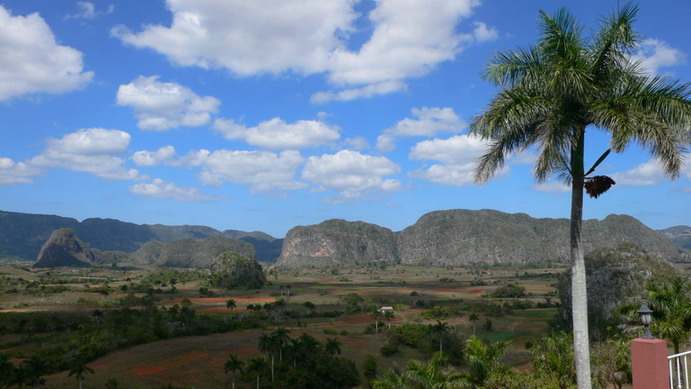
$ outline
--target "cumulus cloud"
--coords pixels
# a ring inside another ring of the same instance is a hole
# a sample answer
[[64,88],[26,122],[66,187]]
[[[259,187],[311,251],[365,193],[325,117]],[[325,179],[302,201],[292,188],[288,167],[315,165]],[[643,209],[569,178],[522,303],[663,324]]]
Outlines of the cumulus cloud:
[[131,83],[122,85],[118,88],[117,97],[117,105],[130,106],[134,109],[136,116],[139,120],[138,127],[144,130],[164,131],[181,126],[201,126],[210,122],[212,113],[217,113],[220,100],[210,96],[200,97],[191,90],[179,84],[162,82],[158,81],[158,76],[147,77],[141,76]]
[[47,147],[44,152],[28,161],[29,164],[38,167],[58,167],[76,171],[87,172],[106,179],[122,179],[129,180],[144,179],[136,169],[128,169],[123,166],[125,161],[117,155],[126,153],[131,137],[128,133],[123,131],[97,128],[89,128],[70,133],[59,139],[50,138],[47,142]]
[[666,180],[663,168],[657,160],[650,160],[650,161],[640,164],[633,168],[627,171],[613,174],[611,176],[617,184],[623,185],[640,186],[648,186],[657,184]]
[[4,158],[0,158],[0,185],[5,185],[24,184],[33,183],[32,177],[41,174],[41,169],[23,162],[16,162],[9,158]]
[[475,27],[473,31],[473,36],[478,42],[482,42],[491,41],[497,39],[499,35],[498,29],[492,27],[488,27],[485,23],[477,21],[473,23]]
[[28,94],[45,92],[50,93],[62,93],[81,88],[91,81],[94,72],[83,72],[82,53],[74,48],[57,44],[56,40],[50,28],[39,14],[35,13],[25,16],[14,16],[0,4],[0,54],[3,64],[0,68],[0,101],[6,101],[12,98]]
[[139,166],[149,167],[167,164],[175,164],[174,158],[176,155],[176,151],[174,147],[170,145],[159,148],[157,151],[148,151],[144,150],[135,152],[132,157],[132,160]]
[[639,50],[631,57],[635,60],[639,62],[643,71],[652,76],[656,75],[660,72],[660,68],[675,66],[686,62],[686,55],[681,51],[671,47],[665,42],[655,39],[648,38],[642,41],[639,46]]
[[307,186],[303,183],[295,180],[296,169],[304,163],[304,159],[298,151],[284,151],[278,154],[265,151],[251,151],[223,150],[211,151],[202,149],[190,153],[183,160],[187,165],[202,167],[200,178],[205,185],[219,186],[226,182],[249,185],[250,190],[254,192],[260,191],[279,190],[283,191],[300,189]]
[[411,110],[416,119],[406,118],[399,121],[392,127],[384,130],[382,135],[377,138],[377,148],[382,151],[392,151],[395,147],[395,138],[406,136],[434,136],[442,132],[459,132],[467,127],[466,123],[461,120],[452,108],[437,108],[424,107],[420,108],[414,108]]
[[497,31],[478,21],[468,33],[458,33],[458,22],[471,15],[473,8],[479,5],[479,0],[380,0],[366,16],[372,28],[372,34],[363,45],[350,40],[356,22],[362,15],[357,14],[354,0],[260,0],[249,2],[241,0],[166,0],[173,19],[170,26],[158,25],[145,26],[141,32],[134,32],[123,26],[114,27],[111,33],[127,44],[140,48],[150,48],[166,56],[175,64],[207,68],[224,68],[237,75],[246,76],[267,73],[293,72],[306,75],[324,73],[335,90],[318,92],[312,96],[312,102],[319,103],[335,100],[349,100],[385,94],[405,88],[405,79],[426,75],[441,62],[454,59],[457,54],[470,44],[496,38]]
[[487,146],[488,142],[475,135],[459,135],[446,139],[435,139],[420,142],[414,146],[409,155],[410,160],[429,160],[443,162],[439,164],[435,164],[412,172],[411,176],[439,184],[446,185],[460,186],[473,184],[473,172],[476,166],[476,160]]
[[216,119],[213,128],[221,133],[228,139],[241,139],[252,145],[268,149],[299,149],[319,146],[334,142],[340,138],[340,128],[320,121],[308,120],[302,120],[289,124],[279,118],[273,118],[254,127],[248,127],[226,119]]
[[134,33],[121,26],[114,28],[112,33],[130,45],[141,48],[150,48],[166,56],[174,63],[185,66],[198,66],[204,68],[225,68],[236,74],[245,76],[263,73],[279,73],[290,70],[305,74],[326,71],[329,57],[334,50],[342,48],[343,44],[338,36],[351,29],[351,22],[356,16],[352,9],[352,0],[298,0],[288,1],[262,0],[248,2],[244,0],[167,0],[168,9],[173,13],[173,19],[170,27],[158,25],[147,26],[141,33]]
[[332,190],[339,193],[340,197],[348,200],[362,198],[374,193],[399,191],[402,183],[397,179],[388,179],[383,177],[397,174],[400,170],[399,166],[387,158],[367,155],[352,150],[342,150],[334,154],[327,154],[309,157],[302,174],[302,178],[318,185],[318,191]]
[[156,199],[169,198],[180,201],[194,201],[217,200],[221,198],[212,196],[201,193],[198,188],[188,187],[180,187],[173,183],[157,178],[149,183],[140,183],[129,187],[129,191],[132,193]]

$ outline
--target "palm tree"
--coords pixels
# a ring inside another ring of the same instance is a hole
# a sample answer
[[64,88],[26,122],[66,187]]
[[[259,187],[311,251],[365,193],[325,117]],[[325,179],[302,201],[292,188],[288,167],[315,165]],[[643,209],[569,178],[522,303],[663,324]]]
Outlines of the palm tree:
[[24,364],[25,365],[28,377],[31,381],[34,388],[37,389],[46,381],[42,377],[47,374],[50,370],[50,366],[47,360],[43,357],[35,354],[28,359]]
[[442,353],[435,353],[427,364],[417,361],[411,361],[399,375],[391,369],[382,377],[377,379],[372,382],[372,389],[436,389],[469,388],[467,380],[461,375],[452,373],[454,372],[445,369],[447,362]]
[[236,372],[242,372],[244,364],[244,362],[239,359],[237,354],[230,353],[227,361],[226,361],[224,366],[224,370],[226,374],[231,373],[232,385],[232,389],[235,389],[235,378]]
[[432,333],[436,335],[439,339],[439,353],[441,354],[443,351],[443,337],[446,332],[448,332],[449,328],[448,324],[446,322],[442,322],[439,319],[435,325],[431,326],[431,329]]
[[237,307],[236,302],[234,299],[228,299],[226,302],[226,308],[232,310]]
[[275,357],[276,345],[275,338],[267,334],[262,334],[259,338],[258,348],[260,352],[264,352],[268,358],[269,354],[271,357],[271,376],[272,382],[274,382],[275,374],[274,375],[275,369]]
[[479,317],[476,313],[472,313],[469,317],[469,320],[472,322],[473,326],[473,336],[476,336],[476,322],[479,321]]
[[95,374],[94,370],[86,365],[86,361],[81,358],[76,358],[72,363],[69,371],[68,376],[74,376],[79,382],[79,389],[82,389],[83,387],[84,376],[88,373]]
[[651,309],[653,310],[653,318],[651,328],[653,332],[666,339],[672,343],[674,350],[674,354],[679,354],[679,347],[681,343],[688,342],[691,332],[691,299],[689,296],[689,281],[681,277],[675,277],[671,282],[660,285],[651,284],[645,294]]
[[289,333],[292,332],[284,327],[278,327],[271,335],[275,344],[278,349],[279,353],[279,361],[282,361],[283,350],[290,340]]
[[[475,173],[476,182],[485,182],[504,165],[508,156],[534,145],[539,150],[534,173],[540,183],[555,173],[571,185],[571,222],[570,245],[573,331],[578,385],[580,389],[591,388],[587,310],[586,276],[581,232],[583,208],[583,187],[595,198],[609,188],[614,181],[604,176],[591,176],[597,166],[613,151],[619,153],[633,142],[649,149],[661,164],[665,173],[672,178],[679,176],[689,139],[688,129],[691,124],[691,104],[688,99],[691,85],[656,77],[650,78],[644,76],[638,63],[633,62],[630,55],[637,46],[638,37],[632,29],[632,23],[638,11],[637,7],[627,4],[619,12],[604,20],[600,30],[590,38],[583,37],[582,30],[570,13],[562,9],[552,17],[540,11],[541,37],[535,47],[496,54],[485,70],[484,77],[501,88],[484,113],[472,120],[471,131],[492,143],[479,160]],[[586,130],[590,125],[610,134],[610,146],[589,170],[585,169],[584,151]]]
[[507,368],[499,363],[508,349],[509,343],[501,341],[493,343],[485,343],[480,338],[472,336],[467,340],[464,358],[468,368],[467,380],[475,387],[481,387],[485,381],[491,374],[499,373]]
[[266,361],[262,358],[253,358],[250,359],[247,367],[247,371],[253,372],[256,376],[256,388],[259,389],[260,387],[260,378],[264,369],[266,368]]
[[378,325],[379,321],[383,319],[383,315],[381,311],[377,309],[371,315],[372,319],[376,320],[375,321],[375,334],[378,334]]
[[391,326],[391,321],[393,321],[394,317],[394,312],[390,310],[388,310],[383,313],[383,318],[387,323],[387,327],[390,328]]
[[327,340],[324,346],[324,351],[333,358],[336,354],[341,354],[342,351],[341,346],[341,342],[339,341],[335,338],[327,338]]

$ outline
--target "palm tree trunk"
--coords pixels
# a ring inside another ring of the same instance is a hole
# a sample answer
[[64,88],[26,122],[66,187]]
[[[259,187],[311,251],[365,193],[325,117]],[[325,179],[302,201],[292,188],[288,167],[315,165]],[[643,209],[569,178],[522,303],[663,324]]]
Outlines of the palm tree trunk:
[[577,129],[577,143],[571,154],[572,193],[571,214],[570,244],[572,295],[572,313],[575,360],[578,389],[591,389],[590,357],[589,350],[588,316],[587,301],[586,273],[582,240],[582,228],[584,175],[584,142],[585,128]]

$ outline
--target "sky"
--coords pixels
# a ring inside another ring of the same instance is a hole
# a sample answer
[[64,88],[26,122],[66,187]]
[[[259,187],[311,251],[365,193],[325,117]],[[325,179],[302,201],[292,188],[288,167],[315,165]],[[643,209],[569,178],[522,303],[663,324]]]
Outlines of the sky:
[[[139,224],[205,225],[221,230],[263,231],[281,238],[294,226],[316,224],[331,218],[364,221],[400,231],[429,211],[452,209],[489,209],[552,218],[569,218],[570,192],[556,177],[540,184],[533,178],[534,149],[512,156],[504,169],[482,186],[472,180],[474,162],[488,143],[468,133],[471,119],[482,112],[499,89],[482,79],[482,70],[495,52],[532,46],[539,39],[539,10],[552,14],[566,6],[590,34],[620,2],[600,0],[561,1],[551,0],[206,0],[90,1],[0,0],[0,210],[83,218],[112,218]],[[655,229],[691,223],[691,167],[686,165],[679,178],[671,182],[646,150],[632,143],[623,153],[610,155],[596,173],[610,175],[617,184],[598,199],[585,198],[584,217],[601,219],[610,214],[630,214]],[[642,38],[633,55],[646,73],[691,81],[691,3],[687,0],[642,0],[635,27]],[[608,136],[598,128],[588,128],[586,154],[591,164],[607,148]]]

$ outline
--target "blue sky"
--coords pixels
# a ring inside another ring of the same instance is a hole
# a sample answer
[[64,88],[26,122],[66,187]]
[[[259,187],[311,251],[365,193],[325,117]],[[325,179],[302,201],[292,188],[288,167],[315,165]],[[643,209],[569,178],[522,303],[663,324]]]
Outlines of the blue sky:
[[[472,182],[472,166],[486,144],[468,134],[468,122],[485,108],[496,89],[481,79],[481,71],[493,52],[532,45],[538,39],[538,10],[551,13],[566,5],[589,30],[597,29],[600,18],[616,10],[617,1],[365,0],[211,0],[89,1],[0,0],[0,210],[52,214],[76,218],[114,218],[135,223],[198,224],[220,229],[261,230],[281,238],[291,227],[318,223],[331,218],[366,221],[400,231],[428,211],[447,209],[491,209],[540,217],[569,217],[570,195],[559,181],[537,184],[531,173],[532,152],[514,156],[504,171],[482,187]],[[687,165],[678,180],[670,182],[647,152],[632,144],[623,154],[611,155],[598,171],[617,180],[615,187],[597,200],[585,199],[585,218],[602,218],[611,213],[632,215],[654,229],[691,223],[691,169]],[[647,72],[691,81],[690,1],[643,1],[635,28],[643,36],[636,57]],[[595,128],[588,130],[587,153],[592,161],[607,148],[607,137]]]

